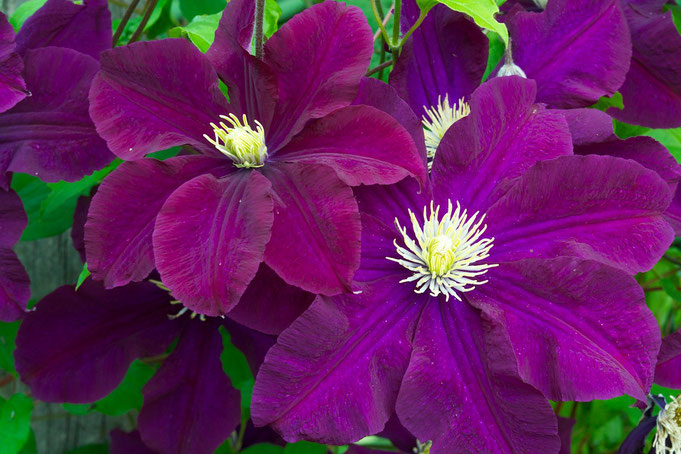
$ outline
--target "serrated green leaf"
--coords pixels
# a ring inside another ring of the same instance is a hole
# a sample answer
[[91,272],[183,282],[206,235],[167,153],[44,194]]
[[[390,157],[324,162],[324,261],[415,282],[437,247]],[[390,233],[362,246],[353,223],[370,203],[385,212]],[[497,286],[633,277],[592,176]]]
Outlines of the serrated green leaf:
[[29,439],[31,429],[30,424],[31,415],[33,408],[33,401],[24,394],[18,393],[13,395],[7,400],[0,398],[0,441],[0,454],[15,454],[19,452]]
[[287,444],[283,450],[284,454],[325,454],[327,449],[325,445],[305,441],[301,441],[296,443]]
[[190,39],[195,46],[205,53],[214,41],[215,32],[223,12],[218,13],[209,15],[198,15],[193,18],[190,23],[185,26],[172,28],[169,32],[169,37],[186,37]]
[[12,15],[9,19],[10,23],[14,29],[15,33],[19,31],[24,22],[40,8],[45,4],[47,0],[28,0],[18,6]]
[[137,360],[132,363],[120,385],[108,395],[94,404],[94,409],[101,413],[114,416],[123,414],[131,410],[140,410],[143,402],[142,389],[155,373],[155,368]]
[[15,340],[19,327],[20,321],[9,323],[0,322],[0,369],[13,374],[16,372],[14,365],[13,353],[15,349]]
[[416,0],[421,10],[426,12],[439,3],[446,5],[451,9],[465,14],[469,16],[481,27],[497,33],[507,47],[509,35],[506,26],[495,19],[495,15],[499,12],[499,8],[494,0]]
[[268,38],[272,36],[278,29],[278,21],[282,14],[282,9],[278,4],[276,0],[265,0],[265,8],[263,22],[263,31],[264,35]]
[[611,97],[603,96],[595,103],[592,107],[605,112],[608,108],[614,107],[618,109],[624,109],[623,99],[621,93],[617,92]]

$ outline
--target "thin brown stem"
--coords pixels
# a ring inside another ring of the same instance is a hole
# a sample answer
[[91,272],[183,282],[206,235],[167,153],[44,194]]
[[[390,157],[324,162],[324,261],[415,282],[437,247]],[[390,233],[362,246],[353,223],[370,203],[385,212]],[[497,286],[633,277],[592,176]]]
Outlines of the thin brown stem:
[[126,10],[119,24],[114,33],[112,43],[112,47],[116,46],[120,37],[126,26],[132,14],[135,10],[140,0],[132,0],[130,4]]
[[150,18],[150,17],[158,2],[158,0],[148,0],[144,15],[141,22],[133,34],[128,43],[132,43],[138,40],[141,36]]
[[393,64],[393,60],[391,59],[367,71],[368,72],[364,75],[368,77],[392,65]]
[[10,374],[0,379],[0,388],[5,386],[11,383],[15,380],[15,377],[14,376]]
[[141,358],[140,361],[145,364],[150,364],[164,361],[169,355],[169,353],[165,353],[151,357]]
[[264,18],[265,0],[256,0],[255,18],[254,39],[255,39],[254,46],[255,46],[254,53],[256,58],[261,59],[263,58],[264,40],[264,35],[263,31],[264,25]]

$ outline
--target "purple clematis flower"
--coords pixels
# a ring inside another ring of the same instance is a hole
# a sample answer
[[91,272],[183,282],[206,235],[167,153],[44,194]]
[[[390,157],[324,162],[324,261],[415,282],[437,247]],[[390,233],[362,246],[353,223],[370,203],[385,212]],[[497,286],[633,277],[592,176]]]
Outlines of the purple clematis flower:
[[0,189],[0,321],[7,322],[15,321],[24,315],[26,305],[30,296],[30,283],[29,278],[23,266],[12,249],[20,237],[27,224],[27,218],[21,200],[13,190],[5,191]]
[[[211,316],[229,313],[245,297],[264,313],[272,310],[272,302],[262,300],[263,284],[271,277],[310,292],[332,295],[348,290],[360,257],[360,215],[350,186],[364,184],[391,184],[410,176],[425,181],[426,169],[409,133],[391,116],[370,106],[352,105],[373,49],[371,31],[360,9],[331,1],[316,5],[291,19],[266,42],[262,61],[246,52],[252,38],[254,2],[233,0],[226,8],[211,49],[205,56],[186,40],[174,39],[139,43],[105,52],[101,58],[102,68],[92,85],[90,113],[100,134],[115,154],[127,161],[106,178],[92,202],[85,230],[87,260],[94,277],[113,287],[144,279],[155,267],[175,297],[193,311]],[[147,153],[177,145],[187,145],[192,154],[161,161],[144,157]],[[299,307],[310,303],[296,290],[289,290],[291,304]],[[229,104],[218,87],[218,75],[229,89]],[[244,315],[257,324],[260,317]]]
[[101,399],[117,387],[133,359],[163,354],[178,335],[177,345],[143,389],[144,401],[138,420],[140,438],[151,452],[197,454],[213,452],[235,430],[241,419],[240,395],[225,374],[220,360],[223,344],[218,328],[223,325],[228,329],[233,344],[244,352],[253,371],[257,370],[267,350],[273,343],[273,337],[250,330],[233,322],[216,319],[200,320],[187,314],[179,316],[168,292],[149,282],[134,283],[108,291],[99,282],[88,280],[76,291],[73,286],[61,287],[41,300],[33,311],[27,314],[19,329],[15,357],[17,370],[23,382],[29,386],[34,397],[49,402],[91,403]]
[[353,294],[317,298],[306,312],[280,335],[256,377],[251,413],[256,425],[270,424],[287,440],[307,439],[343,444],[380,431],[395,410],[402,424],[421,441],[433,440],[432,453],[475,452],[558,452],[560,445],[557,422],[546,398],[557,400],[587,400],[629,394],[644,399],[651,383],[660,338],[655,319],[646,307],[642,290],[630,274],[651,268],[671,243],[674,233],[662,215],[672,198],[667,183],[655,172],[629,160],[606,156],[573,156],[568,126],[561,114],[535,103],[535,82],[516,77],[502,77],[484,84],[471,95],[469,115],[450,126],[435,155],[429,189],[421,193],[411,179],[392,186],[355,189],[362,214],[362,259]]
[[23,65],[21,58],[15,51],[16,46],[15,41],[14,30],[4,14],[0,13],[0,112],[4,112],[26,97],[27,93],[25,82],[21,76]]
[[106,0],[88,0],[79,5],[67,0],[50,0],[24,23],[16,38],[16,51],[23,58],[25,87],[32,94],[0,115],[0,188],[7,189],[9,185],[8,172],[22,172],[37,176],[46,181],[53,182],[61,180],[75,181],[111,162],[114,157],[107,148],[106,144],[97,134],[88,113],[88,93],[91,81],[99,68],[97,57],[101,51],[111,46],[111,20]]

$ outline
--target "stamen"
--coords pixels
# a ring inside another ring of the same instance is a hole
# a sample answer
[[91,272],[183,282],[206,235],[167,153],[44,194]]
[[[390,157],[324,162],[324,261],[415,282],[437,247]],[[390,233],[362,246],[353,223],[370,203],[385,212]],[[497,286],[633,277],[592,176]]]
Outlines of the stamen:
[[435,207],[431,201],[429,215],[425,206],[423,210],[423,228],[413,212],[409,210],[414,240],[409,235],[406,228],[401,226],[396,217],[395,226],[402,235],[405,247],[400,246],[394,241],[397,252],[402,258],[387,257],[387,259],[398,263],[414,274],[404,279],[400,283],[416,282],[415,292],[420,294],[429,291],[430,295],[435,297],[443,293],[448,302],[450,295],[461,301],[459,294],[473,290],[476,286],[484,284],[488,280],[477,280],[476,277],[485,274],[487,270],[498,265],[479,263],[488,257],[495,238],[481,238],[485,231],[484,215],[476,222],[479,211],[469,217],[466,210],[462,211],[458,201],[455,212],[450,199],[447,213],[439,220],[440,206]]
[[[162,282],[157,280],[149,279],[149,282],[153,283],[159,288],[167,292],[172,296],[171,291]],[[172,315],[168,315],[169,320],[173,320],[178,318],[190,310],[186,307],[182,307],[176,314]],[[201,314],[191,311],[191,320],[198,316],[201,321],[205,321],[205,315]],[[171,305],[183,304],[178,300],[174,300],[170,301]]]
[[658,416],[657,423],[657,431],[653,442],[653,446],[657,454],[681,454],[681,395],[676,397],[661,410]]
[[268,156],[267,148],[265,144],[265,134],[263,126],[259,121],[255,120],[256,129],[254,130],[249,124],[246,115],[243,115],[241,121],[234,113],[227,116],[221,115],[220,118],[230,123],[230,126],[221,121],[218,126],[214,123],[210,123],[215,135],[214,139],[204,133],[204,138],[222,153],[231,159],[236,167],[241,168],[251,168],[262,167]]
[[422,122],[424,126],[426,148],[428,159],[428,167],[431,169],[434,156],[439,145],[446,131],[457,121],[470,114],[470,106],[464,102],[464,98],[459,99],[458,103],[450,104],[448,98],[447,94],[443,100],[438,96],[438,104],[429,109],[425,105],[426,113],[422,118]]

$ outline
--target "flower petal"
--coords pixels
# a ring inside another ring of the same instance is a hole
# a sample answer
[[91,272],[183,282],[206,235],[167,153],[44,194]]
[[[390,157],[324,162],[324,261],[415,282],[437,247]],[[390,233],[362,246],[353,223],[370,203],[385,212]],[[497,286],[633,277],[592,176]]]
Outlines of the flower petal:
[[16,255],[11,248],[0,247],[0,321],[5,322],[10,322],[20,319],[25,313],[25,309],[30,297],[30,282],[29,277],[24,267]]
[[232,386],[228,376],[224,373],[220,359],[223,348],[222,339],[218,330],[219,322],[215,320],[204,321],[192,321],[187,325],[178,342],[177,347],[143,389],[144,403],[139,415],[139,429],[143,442],[155,451],[170,454],[210,454],[226,440],[239,423],[241,414],[240,395]]
[[633,278],[620,271],[595,262],[569,257],[550,259],[527,259],[516,262],[503,263],[486,274],[488,282],[476,288],[469,298],[472,304],[487,311],[498,311],[511,339],[522,378],[554,401],[607,399],[625,394],[644,400],[652,382],[653,370],[660,340],[659,330],[652,314],[646,306],[642,290]]
[[582,147],[601,143],[617,139],[614,133],[612,117],[602,111],[592,108],[580,108],[578,109],[571,109],[561,110],[561,112],[566,119],[572,138],[575,154],[590,154],[587,152],[581,152]]
[[361,78],[367,71],[373,51],[372,32],[362,11],[358,8],[336,2],[329,1],[311,7],[296,15],[288,21],[264,44],[264,61],[276,74],[279,84],[279,99],[273,122],[273,130],[268,132],[267,139],[273,150],[278,148],[300,131],[309,119],[321,117],[339,108],[349,105],[356,96]]
[[111,17],[106,0],[86,0],[81,4],[76,4],[69,0],[48,0],[45,4],[26,20],[17,36],[17,50],[22,55],[30,49],[51,46],[69,48],[88,55],[94,58],[98,58],[100,53],[112,47],[112,32]]
[[487,65],[488,49],[488,39],[478,27],[464,15],[454,11],[444,5],[438,5],[431,9],[423,22],[404,46],[390,75],[390,83],[420,118],[425,114],[425,110],[438,105],[440,99],[447,95],[450,103],[458,102],[459,98],[468,98],[481,82]]
[[276,342],[276,337],[271,335],[264,334],[246,327],[227,318],[221,322],[229,333],[231,342],[237,349],[243,353],[249,365],[251,372],[255,376],[263,362],[268,351]]
[[137,430],[127,433],[119,429],[115,429],[110,432],[111,443],[109,449],[110,454],[154,454],[154,452],[143,443]]
[[0,248],[12,248],[20,239],[23,231],[27,225],[28,221],[22,202],[17,193],[12,190],[6,191],[0,190]]
[[303,290],[298,287],[286,284],[272,269],[263,263],[261,263],[257,273],[242,296],[237,305],[230,311],[228,316],[239,323],[255,330],[268,334],[278,334],[291,324],[295,319],[307,309],[314,299],[314,295]]
[[55,182],[60,180],[75,181],[111,162],[114,157],[108,149],[105,142],[99,137],[89,116],[87,94],[91,81],[98,69],[97,61],[88,56],[66,48],[47,47],[27,52],[24,59],[24,78],[33,95],[0,116],[0,156],[0,173],[7,170],[26,173],[40,177],[44,181]]
[[571,454],[571,444],[573,429],[575,425],[576,421],[575,419],[562,417],[557,417],[558,423],[558,431],[561,441],[561,446],[559,454]]
[[23,68],[23,62],[21,58],[15,51],[15,39],[14,30],[4,14],[0,13],[0,112],[6,111],[25,98],[27,94],[25,82],[21,75]]
[[420,305],[415,303],[417,297],[408,286],[398,284],[396,280],[388,278],[366,290],[360,295],[345,295],[332,298],[319,297],[305,313],[280,335],[277,343],[269,352],[258,374],[254,389],[251,412],[256,425],[271,424],[288,442],[305,439],[323,443],[342,444],[356,441],[365,436],[379,432],[392,414],[400,382],[407,365],[411,340]]
[[351,189],[337,177],[332,169],[324,165],[310,165],[299,163],[276,163],[276,165],[264,166],[264,173],[272,183],[275,215],[272,230],[272,237],[265,252],[265,263],[289,284],[298,286],[309,292],[328,295],[338,294],[349,289],[352,278],[359,265],[360,255],[360,221],[357,205]]
[[681,389],[681,329],[663,338],[655,371],[655,377],[654,382],[662,386],[677,389]]
[[564,157],[539,163],[524,175],[487,213],[487,225],[495,238],[492,261],[509,261],[532,256],[550,258],[561,255],[567,255],[596,260],[634,274],[652,268],[671,244],[675,235],[663,216],[671,198],[669,187],[656,173],[632,161],[608,156],[589,155]]
[[182,185],[166,201],[157,216],[153,236],[154,253],[157,267],[163,281],[177,299],[193,311],[211,316],[224,315],[235,306],[255,275],[262,260],[266,245],[269,240],[273,222],[271,184],[257,171],[236,172],[219,179],[209,174],[199,176]]
[[162,161],[153,159],[125,162],[104,179],[92,201],[85,227],[85,245],[88,267],[95,279],[104,281],[104,285],[109,288],[144,279],[155,268],[152,241],[152,234],[157,214],[168,197],[185,182],[199,175],[217,171],[222,172],[225,161],[221,159],[196,156],[181,156]]
[[39,302],[36,310],[29,313],[20,326],[15,354],[16,368],[23,382],[29,386],[34,397],[43,401],[83,403],[93,402],[109,394],[122,380],[130,364],[135,358],[157,355],[163,352],[177,335],[180,324],[167,318],[171,308],[168,294],[149,283],[131,284],[123,288],[107,291],[97,282],[87,279],[77,291],[71,285],[59,288]]
[[586,107],[596,102],[600,97],[613,95],[623,83],[630,64],[631,54],[631,41],[623,11],[618,0],[551,0],[542,13],[520,12],[512,15],[507,23],[512,42],[514,62],[523,70],[528,77],[537,81],[537,100],[553,107],[567,108]]
[[623,99],[624,109],[611,108],[607,112],[622,122],[656,128],[675,128],[681,126],[681,38],[672,18],[671,10],[662,14],[662,2],[658,2],[658,7],[654,12],[649,8],[642,8],[631,1],[623,7],[632,36],[633,52],[630,69],[620,90]]
[[430,453],[437,454],[457,452],[520,453],[557,452],[559,448],[556,419],[546,399],[536,390],[523,382],[518,375],[514,356],[503,328],[497,323],[481,317],[480,313],[464,302],[446,302],[442,299],[431,298],[421,315],[413,341],[414,348],[400,391],[396,406],[401,422],[420,440],[431,440],[433,444]]
[[446,205],[448,199],[457,200],[469,211],[485,210],[511,186],[513,179],[521,175],[536,162],[572,153],[571,140],[566,121],[560,113],[547,110],[534,103],[536,88],[534,82],[517,77],[502,77],[490,80],[475,91],[470,100],[471,114],[453,124],[444,136],[436,154],[431,173],[437,202]]
[[416,177],[424,186],[427,178],[426,166],[411,136],[398,121],[386,113],[367,105],[356,105],[339,109],[320,119],[310,121],[301,132],[273,157],[274,161],[297,162],[309,164],[324,164],[332,168],[345,183],[352,186],[363,184],[393,184],[408,176]]
[[110,50],[101,55],[102,70],[94,79],[90,93],[90,114],[97,128],[97,132],[106,140],[112,152],[126,160],[139,159],[148,153],[161,150],[174,146],[188,144],[205,154],[219,155],[218,151],[204,138],[204,134],[213,135],[210,123],[219,121],[219,115],[227,115],[231,110],[219,88],[217,74],[205,56],[191,43],[184,39],[165,39],[158,41],[140,42]]

